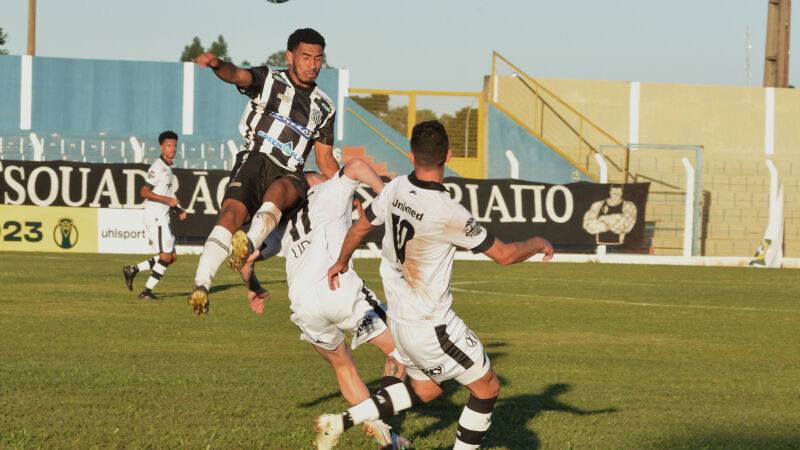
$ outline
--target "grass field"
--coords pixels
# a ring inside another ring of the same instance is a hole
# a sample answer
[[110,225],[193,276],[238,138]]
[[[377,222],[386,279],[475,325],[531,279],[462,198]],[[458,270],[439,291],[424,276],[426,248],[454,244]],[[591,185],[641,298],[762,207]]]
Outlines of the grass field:
[[[457,261],[453,281],[456,311],[480,336],[501,379],[502,389],[485,447],[516,449],[555,448],[800,448],[800,272],[794,270],[555,263],[526,263],[504,268],[489,262]],[[127,255],[4,254],[0,260],[0,448],[140,448],[311,448],[311,422],[318,414],[346,409],[332,372],[290,322],[282,258],[263,263],[256,270],[274,296],[261,317],[251,312],[237,275],[222,267],[212,291],[210,315],[195,318],[186,302],[198,257],[181,256],[155,290],[163,300],[146,302],[136,299],[148,274],[138,275],[133,293],[125,288],[120,268],[145,258]],[[390,423],[420,449],[451,448],[467,390],[451,382],[440,399],[394,418]],[[372,346],[354,352],[360,371],[372,389],[378,385],[383,356]],[[375,260],[357,260],[356,269],[379,296],[382,292]],[[340,448],[375,448],[375,444],[354,428],[343,435]]]

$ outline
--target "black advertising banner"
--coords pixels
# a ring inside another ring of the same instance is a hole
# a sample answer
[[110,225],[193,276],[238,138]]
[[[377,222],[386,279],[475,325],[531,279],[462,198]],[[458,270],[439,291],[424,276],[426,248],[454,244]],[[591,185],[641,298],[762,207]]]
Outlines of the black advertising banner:
[[[148,166],[144,164],[100,164],[50,161],[46,162],[14,161],[0,161],[0,198],[3,204],[135,209],[143,208],[144,202],[139,193],[145,182]],[[217,170],[212,171],[174,168],[173,188],[180,203],[188,213],[187,220],[181,221],[173,216],[171,226],[180,243],[202,243],[214,226],[228,177],[228,172]]]
[[[482,180],[451,177],[444,180],[451,197],[460,203],[495,236],[507,242],[538,236],[548,239],[555,245],[567,246],[620,245],[629,251],[642,251],[645,247],[644,219],[649,183],[618,185],[580,182],[562,185],[555,185],[508,179]],[[0,161],[0,198],[3,204],[137,209],[143,207],[144,201],[139,194],[144,182],[148,166],[143,164],[101,164],[58,162]],[[174,168],[174,185],[178,199],[189,215],[185,221],[173,219],[172,228],[180,243],[202,243],[216,222],[228,177],[228,171],[182,169]],[[361,188],[356,193],[367,205],[375,195],[368,189]],[[370,240],[380,242],[380,233],[370,233]]]
[[459,202],[472,213],[474,217],[494,235],[506,242],[526,239],[535,236],[544,237],[555,245],[568,246],[620,245],[629,251],[643,251],[645,247],[644,218],[649,187],[649,183],[621,184],[601,184],[584,182],[556,185],[510,179],[499,179],[485,180],[458,178],[446,178],[444,184],[448,189],[452,198]]

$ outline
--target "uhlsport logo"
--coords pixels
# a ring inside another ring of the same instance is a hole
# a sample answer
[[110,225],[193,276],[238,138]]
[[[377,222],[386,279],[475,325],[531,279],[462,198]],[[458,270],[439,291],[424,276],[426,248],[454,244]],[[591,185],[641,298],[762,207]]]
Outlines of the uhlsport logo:
[[71,218],[60,218],[55,226],[53,235],[56,245],[64,249],[69,249],[75,246],[78,240],[78,230]]

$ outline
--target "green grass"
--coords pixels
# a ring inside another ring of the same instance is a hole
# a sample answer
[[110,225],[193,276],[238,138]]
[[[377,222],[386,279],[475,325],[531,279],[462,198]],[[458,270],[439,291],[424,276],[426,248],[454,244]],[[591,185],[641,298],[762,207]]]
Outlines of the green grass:
[[[482,338],[503,385],[485,448],[800,448],[800,272],[794,270],[552,263],[526,263],[504,268],[492,263],[457,261],[453,283],[456,311]],[[144,260],[143,256],[0,253],[0,259],[0,447],[149,448],[311,448],[313,417],[346,408],[331,370],[290,323],[282,258],[262,263],[257,272],[274,295],[261,317],[251,313],[239,278],[223,266],[212,290],[210,315],[195,318],[186,302],[198,257],[184,256],[171,266],[156,291],[164,299],[147,303],[136,298],[148,274],[137,276],[134,293],[125,289],[120,266]],[[451,381],[440,399],[395,417],[389,422],[420,449],[451,448],[459,415],[469,393]],[[383,358],[372,346],[354,352],[360,370],[371,389],[377,387]],[[377,294],[382,295],[376,260],[358,260],[355,267]],[[356,428],[344,434],[340,448],[376,448]]]

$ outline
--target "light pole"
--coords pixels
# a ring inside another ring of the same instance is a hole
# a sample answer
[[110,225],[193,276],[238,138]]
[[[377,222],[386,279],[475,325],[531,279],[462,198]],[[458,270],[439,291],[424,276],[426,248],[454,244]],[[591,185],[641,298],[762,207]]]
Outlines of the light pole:
[[36,13],[36,0],[29,0],[28,17],[28,46],[27,55],[35,56],[35,43]]

